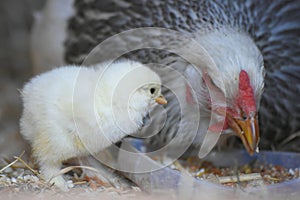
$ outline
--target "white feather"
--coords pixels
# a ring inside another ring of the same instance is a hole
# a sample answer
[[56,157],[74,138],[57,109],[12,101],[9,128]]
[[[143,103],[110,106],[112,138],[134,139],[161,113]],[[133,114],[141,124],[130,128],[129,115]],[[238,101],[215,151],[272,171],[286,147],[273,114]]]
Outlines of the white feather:
[[[229,102],[233,102],[233,101],[237,94],[238,88],[239,74],[241,70],[245,70],[248,74],[256,97],[260,97],[264,86],[264,71],[263,58],[259,50],[252,39],[245,33],[227,28],[219,29],[206,33],[195,33],[194,36],[196,41],[200,43],[210,55],[217,67],[216,69],[212,68],[208,68],[208,73],[215,85],[222,90],[222,91],[226,96]],[[258,106],[261,99],[256,99]],[[221,85],[224,84],[224,89]],[[217,75],[223,76],[221,78]],[[219,74],[216,70],[219,70]]]

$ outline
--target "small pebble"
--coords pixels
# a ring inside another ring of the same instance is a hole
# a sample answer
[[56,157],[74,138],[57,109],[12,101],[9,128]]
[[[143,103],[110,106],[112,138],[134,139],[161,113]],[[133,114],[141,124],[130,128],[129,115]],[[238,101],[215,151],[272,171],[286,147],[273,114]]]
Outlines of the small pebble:
[[66,183],[68,188],[73,188],[74,186],[73,181],[72,180],[68,180]]
[[17,183],[17,179],[14,177],[12,177],[11,180],[12,183]]
[[291,176],[295,175],[295,171],[293,169],[289,169],[289,174],[293,175]]

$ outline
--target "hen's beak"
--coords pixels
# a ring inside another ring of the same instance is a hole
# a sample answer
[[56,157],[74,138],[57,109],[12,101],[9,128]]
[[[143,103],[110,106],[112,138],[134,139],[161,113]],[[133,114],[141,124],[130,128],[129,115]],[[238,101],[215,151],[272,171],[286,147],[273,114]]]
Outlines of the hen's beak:
[[160,95],[162,96],[160,96],[155,99],[156,103],[163,105],[167,104],[167,100],[163,97],[165,96]]
[[253,115],[255,116],[251,116],[245,119],[241,119],[233,118],[229,117],[229,125],[241,139],[246,149],[250,155],[253,155],[255,151],[258,151],[258,145],[260,137],[258,123],[257,114]]

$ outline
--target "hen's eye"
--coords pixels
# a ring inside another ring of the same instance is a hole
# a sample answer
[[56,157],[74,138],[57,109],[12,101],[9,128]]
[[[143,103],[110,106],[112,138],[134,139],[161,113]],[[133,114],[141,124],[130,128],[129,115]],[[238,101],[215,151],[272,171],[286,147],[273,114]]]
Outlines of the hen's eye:
[[155,93],[155,88],[150,88],[150,93],[153,94]]

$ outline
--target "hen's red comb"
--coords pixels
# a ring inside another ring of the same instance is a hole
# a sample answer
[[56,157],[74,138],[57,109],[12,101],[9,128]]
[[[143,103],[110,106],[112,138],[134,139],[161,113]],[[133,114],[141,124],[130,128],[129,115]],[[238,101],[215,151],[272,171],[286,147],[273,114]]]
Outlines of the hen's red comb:
[[250,80],[248,74],[245,70],[241,70],[240,74],[239,75],[239,86],[238,103],[241,108],[245,114],[249,116],[250,112],[256,112],[256,106],[253,89],[250,83]]

